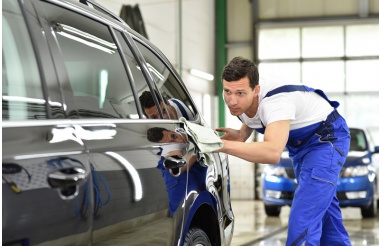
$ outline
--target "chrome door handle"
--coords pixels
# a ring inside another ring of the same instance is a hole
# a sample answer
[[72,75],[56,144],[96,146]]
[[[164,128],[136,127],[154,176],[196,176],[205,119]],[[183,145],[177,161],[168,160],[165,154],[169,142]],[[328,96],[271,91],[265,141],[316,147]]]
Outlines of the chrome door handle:
[[66,187],[79,185],[83,183],[84,182],[86,178],[86,174],[85,170],[79,167],[71,167],[67,168],[63,168],[55,170],[52,172],[48,174],[48,179],[47,177],[48,182],[52,188],[62,188]]

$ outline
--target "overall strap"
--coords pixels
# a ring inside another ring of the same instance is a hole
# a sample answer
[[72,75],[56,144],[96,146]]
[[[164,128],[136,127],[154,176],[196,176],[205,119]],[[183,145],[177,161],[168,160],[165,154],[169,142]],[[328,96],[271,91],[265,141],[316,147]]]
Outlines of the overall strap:
[[285,92],[304,91],[315,92],[322,97],[327,101],[328,101],[330,105],[336,109],[340,104],[336,101],[330,101],[326,95],[322,90],[318,89],[311,88],[304,85],[283,85],[285,86],[281,86],[273,90],[268,92],[264,97],[269,97],[275,95],[279,93]]
[[185,120],[190,120],[186,111],[182,104],[178,101],[176,100],[178,99],[170,99],[170,101],[176,104],[180,110],[183,117],[187,119]]
[[[340,105],[339,102],[335,101],[330,101],[326,95],[322,90],[318,89],[311,88],[304,85],[284,85],[270,91],[265,95],[263,99],[267,97],[270,97],[277,94],[281,93],[286,92],[303,91],[314,92],[321,96],[322,97],[335,109]],[[263,134],[265,131],[265,127],[263,123],[261,121],[263,128],[254,129],[258,132]]]

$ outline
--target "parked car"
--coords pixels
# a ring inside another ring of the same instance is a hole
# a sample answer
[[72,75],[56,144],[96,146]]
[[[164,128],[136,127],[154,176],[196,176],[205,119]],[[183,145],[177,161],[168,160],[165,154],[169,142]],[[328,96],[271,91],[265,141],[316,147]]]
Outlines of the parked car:
[[[204,175],[202,179],[188,179],[187,173],[192,173],[185,156],[198,157],[197,149],[191,148],[193,140],[182,131],[183,123],[177,118],[165,118],[168,107],[158,104],[160,100],[178,99],[193,117],[191,122],[207,127],[192,98],[178,74],[164,55],[149,41],[131,29],[117,16],[92,1],[50,0],[2,0],[2,226],[2,245],[113,245],[117,242],[127,245],[229,245],[233,234],[234,218],[230,202],[228,158],[225,154],[210,154],[207,162],[198,163],[198,167]],[[156,127],[160,127],[179,134],[186,140],[180,149],[182,154],[158,155],[172,143],[152,142],[147,139],[147,130]],[[153,96],[157,117],[151,120],[145,116],[139,98],[145,92],[150,92]],[[175,189],[176,198],[173,214],[169,212],[169,194]],[[182,173],[177,172],[184,164],[187,169]],[[156,168],[161,164],[166,165],[161,169]]]
[[[337,185],[337,196],[341,207],[360,207],[362,216],[365,218],[374,217],[378,209],[379,192],[378,189],[378,170],[375,158],[372,157],[378,156],[379,146],[373,147],[370,143],[367,129],[350,127],[351,142],[349,152],[345,163],[340,174]],[[280,161],[277,165],[266,165],[261,175],[262,189],[262,195],[266,214],[269,216],[279,216],[282,206],[291,206],[295,190],[297,187],[297,183],[294,172],[292,162],[288,155],[288,151],[284,151]]]

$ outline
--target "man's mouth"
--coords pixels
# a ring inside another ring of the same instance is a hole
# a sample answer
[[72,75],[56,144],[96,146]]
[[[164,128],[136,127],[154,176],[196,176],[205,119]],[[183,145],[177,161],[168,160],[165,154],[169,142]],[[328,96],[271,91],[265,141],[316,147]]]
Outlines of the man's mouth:
[[231,113],[235,113],[239,112],[239,108],[229,108]]

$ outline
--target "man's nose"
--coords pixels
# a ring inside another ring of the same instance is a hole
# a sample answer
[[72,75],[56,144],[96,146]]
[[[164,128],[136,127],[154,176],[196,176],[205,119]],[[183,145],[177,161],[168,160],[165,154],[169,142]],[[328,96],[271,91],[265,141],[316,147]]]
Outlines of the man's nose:
[[233,95],[230,95],[227,102],[228,102],[229,105],[236,105],[238,101],[237,102],[237,98]]

